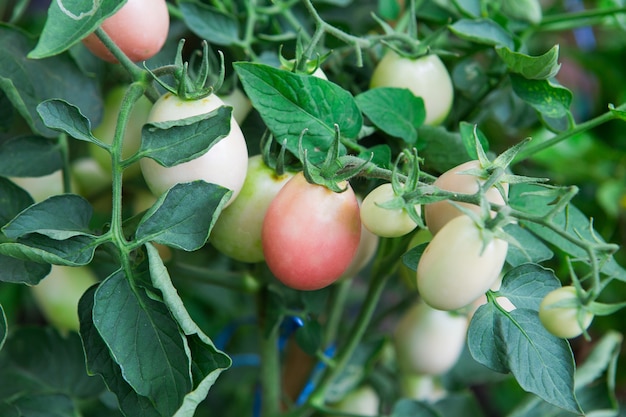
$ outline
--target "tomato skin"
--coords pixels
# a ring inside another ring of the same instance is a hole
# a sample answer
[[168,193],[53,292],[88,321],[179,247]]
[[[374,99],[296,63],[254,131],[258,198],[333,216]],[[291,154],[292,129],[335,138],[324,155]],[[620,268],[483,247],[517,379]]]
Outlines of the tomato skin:
[[48,322],[59,330],[66,331],[79,331],[78,302],[85,291],[99,280],[89,267],[76,267],[52,265],[51,273],[36,285],[31,287],[31,292],[37,305]]
[[[391,183],[385,183],[380,185],[370,192],[364,199],[361,208],[361,219],[365,227],[373,233],[381,237],[397,237],[405,235],[415,229],[417,225],[410,217],[405,209],[388,209],[380,207],[377,205],[389,201],[395,197],[394,191]],[[419,214],[419,205],[416,205],[416,209]]]
[[[128,0],[126,4],[102,23],[101,27],[119,48],[134,62],[147,60],[159,52],[166,41],[169,29],[169,15],[166,0]],[[104,60],[113,63],[119,62],[93,32],[82,40],[83,44],[95,55]]]
[[370,83],[370,88],[387,87],[408,88],[415,96],[423,98],[426,114],[425,125],[438,125],[445,119],[450,111],[454,99],[453,85],[447,69],[441,60],[437,55],[428,55],[415,59],[402,57],[390,49],[383,57],[374,70]]
[[[478,192],[478,182],[484,183],[484,181],[472,175],[462,174],[457,173],[468,170],[480,168],[480,162],[476,160],[472,160],[456,166],[442,174],[433,184],[434,185],[444,190],[466,194],[472,194]],[[463,213],[448,201],[444,200],[429,204],[424,205],[424,216],[427,226],[433,235],[437,234],[445,224],[455,217],[459,216]],[[505,201],[499,191],[495,187],[491,187],[486,193],[487,198],[490,202],[495,204],[504,205]],[[481,211],[480,207],[472,204],[456,202],[457,204],[474,212],[479,215]],[[505,191],[508,195],[508,184],[502,184]],[[495,216],[495,212],[491,212],[492,217]]]
[[461,215],[453,219],[445,225],[427,246],[419,261],[417,271],[417,288],[423,300],[432,307],[441,310],[456,310],[471,304],[488,290],[497,281],[505,260],[509,244],[504,240],[497,238],[493,238],[483,245],[482,232],[470,217],[466,215]]
[[262,245],[267,264],[276,277],[285,285],[298,290],[314,290],[326,287],[341,277],[354,257],[360,241],[361,225],[357,199],[350,185],[343,193],[336,193],[323,186],[308,183],[302,172],[298,172],[280,191],[270,205],[263,222],[262,231]]
[[371,232],[361,224],[361,235],[356,253],[347,269],[343,272],[342,277],[349,278],[356,276],[373,258],[377,250],[380,238]]
[[[248,160],[247,146],[242,132],[235,120],[231,117],[231,126],[230,133],[219,141],[204,154],[192,160],[170,167],[163,167],[153,160],[148,158],[141,158],[140,163],[142,172],[148,186],[157,197],[176,184],[190,182],[199,179],[229,188],[233,193],[227,205],[233,202],[242,188],[246,175]],[[220,98],[213,94],[202,99],[185,101],[170,93],[166,93],[154,103],[147,122],[169,121],[182,119],[209,112],[225,104]]]
[[[123,139],[122,150],[122,158],[126,159],[138,151],[141,144],[141,131],[143,126],[147,121],[153,104],[143,95],[135,104],[130,114]],[[103,117],[101,123],[92,130],[93,135],[104,143],[109,144],[113,143],[118,116],[124,96],[127,90],[127,86],[115,86],[105,96]],[[110,173],[112,169],[111,157],[109,153],[95,144],[90,142],[88,145],[91,156],[98,162],[105,171]],[[139,164],[133,164],[127,168],[124,174],[126,178],[138,176],[140,172]]]
[[399,368],[402,372],[429,375],[441,375],[450,370],[459,359],[465,344],[468,322],[466,317],[462,315],[455,315],[449,312],[435,309],[421,301],[412,305],[401,317],[394,330],[393,341]]
[[249,158],[246,178],[240,193],[236,200],[221,213],[211,232],[210,241],[220,252],[238,261],[251,263],[260,262],[265,260],[261,239],[263,220],[269,206],[274,198],[287,182],[293,177],[293,173],[286,173],[279,175],[264,163],[261,155],[256,155]]
[[577,300],[576,288],[572,286],[565,286],[551,291],[544,298],[540,304],[539,313],[540,320],[546,329],[555,336],[562,338],[573,338],[582,334],[590,325],[594,317],[593,313],[585,311],[582,322],[584,329],[581,326],[578,320],[579,309],[575,307],[550,307],[554,304],[562,300]]
[[241,89],[236,87],[228,94],[219,96],[225,104],[233,108],[232,113],[235,120],[238,124],[242,124],[252,109],[252,106],[251,102]]

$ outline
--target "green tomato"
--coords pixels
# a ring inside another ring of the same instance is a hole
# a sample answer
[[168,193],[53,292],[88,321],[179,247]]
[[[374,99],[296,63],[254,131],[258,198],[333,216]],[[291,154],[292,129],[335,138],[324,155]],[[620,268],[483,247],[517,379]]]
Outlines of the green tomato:
[[51,325],[62,331],[79,331],[78,303],[84,292],[98,281],[93,271],[86,266],[76,267],[53,265],[50,274],[30,289],[35,301],[44,316]]
[[483,232],[468,215],[463,214],[449,221],[433,238],[424,251],[419,261],[417,269],[417,288],[423,300],[432,307],[441,310],[456,310],[470,305],[494,285],[499,277],[505,260],[508,248],[508,242],[495,237],[486,237]]
[[[342,400],[330,406],[334,410],[355,415],[364,416],[378,416],[378,413],[380,401],[379,397],[375,390],[370,385],[365,385],[355,389],[347,394]],[[330,415],[327,417],[340,417]]]
[[[554,290],[547,294],[540,304],[539,313],[540,320],[546,329],[552,334],[561,338],[573,338],[582,334],[590,325],[594,317],[593,313],[586,311],[582,311],[575,287],[571,286],[566,286]],[[566,303],[568,300],[572,305],[562,306],[556,306],[557,303]]]
[[261,241],[261,234],[264,217],[270,204],[276,195],[294,174],[288,173],[278,175],[264,163],[261,155],[256,155],[249,158],[246,178],[238,198],[221,213],[211,232],[210,241],[219,251],[232,258],[240,261],[253,263],[264,261],[264,256]]
[[425,125],[437,125],[443,122],[450,111],[454,98],[453,85],[448,70],[437,55],[427,55],[416,59],[412,59],[400,56],[390,49],[383,57],[374,70],[370,83],[370,88],[385,87],[408,88],[415,96],[423,98],[426,114]]
[[[143,125],[147,122],[152,105],[152,103],[143,95],[135,104],[130,114],[123,139],[122,148],[122,158],[128,158],[138,151],[141,144],[141,133]],[[118,116],[124,96],[127,90],[127,86],[115,86],[106,95],[104,101],[104,109],[102,121],[93,130],[93,135],[101,141],[108,144],[112,144],[114,137]],[[90,142],[89,149],[91,156],[100,164],[104,171],[111,176],[112,164],[110,154],[105,150]],[[128,178],[137,176],[140,172],[139,164],[132,164],[125,172],[125,176]]]
[[421,301],[411,306],[403,315],[398,322],[393,334],[393,340],[399,369],[404,373],[427,375],[440,375],[448,372],[458,360],[463,350],[465,344],[468,321],[466,316],[453,314],[449,312],[435,309]]
[[[405,209],[389,209],[381,207],[378,205],[389,201],[396,197],[391,183],[384,183],[373,190],[365,197],[361,206],[361,219],[363,224],[368,230],[377,235],[383,237],[397,237],[405,235],[415,229],[417,225],[411,218]],[[415,207],[418,213],[420,208],[418,204]]]
[[[473,175],[467,174],[461,174],[461,172],[479,168],[481,163],[476,160],[472,160],[459,165],[443,173],[433,184],[439,188],[448,191],[465,194],[473,194],[477,192],[479,188],[479,183],[484,183],[484,180]],[[444,200],[433,203],[424,205],[424,217],[427,226],[433,235],[437,234],[446,223],[463,213],[448,200]],[[505,202],[499,191],[494,186],[485,192],[487,199],[492,203],[504,206]],[[480,207],[472,204],[464,203],[457,203],[459,205],[480,215],[481,211]],[[508,184],[504,183],[503,187],[506,193],[508,193]],[[491,216],[495,216],[495,212],[491,212]]]

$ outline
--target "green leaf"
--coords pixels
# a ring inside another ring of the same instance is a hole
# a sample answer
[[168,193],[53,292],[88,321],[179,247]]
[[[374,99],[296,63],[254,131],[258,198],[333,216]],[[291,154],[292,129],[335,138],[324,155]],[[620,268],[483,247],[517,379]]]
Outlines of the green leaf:
[[74,266],[85,265],[91,262],[96,248],[101,242],[94,237],[85,235],[74,236],[61,241],[39,234],[31,234],[12,242],[4,243],[0,244],[0,254],[5,255],[25,261],[30,261],[40,263]]
[[1,229],[5,235],[12,239],[22,237],[31,233],[38,233],[56,240],[64,240],[72,237],[84,235],[90,236],[89,231],[89,223],[92,217],[93,209],[89,202],[79,195],[69,194],[64,194],[51,197],[37,204],[28,207]]
[[34,203],[32,197],[24,190],[12,182],[5,178],[0,177],[0,224],[4,225],[7,223],[23,210]]
[[59,54],[68,49],[97,28],[104,20],[118,10],[125,4],[127,0],[106,0],[87,2],[80,0],[64,0],[60,1],[52,1],[48,10],[48,16],[37,45],[27,56],[32,59],[40,59]]
[[141,417],[165,417],[157,411],[154,404],[147,398],[136,393],[124,378],[119,365],[113,360],[106,344],[93,324],[93,313],[94,297],[97,287],[93,286],[84,293],[79,302],[80,332],[83,341],[88,371],[92,374],[101,374],[109,390],[117,396],[120,408],[126,416]]
[[478,154],[476,150],[476,139],[477,137],[485,153],[489,151],[489,141],[481,130],[475,124],[471,124],[466,122],[461,122],[459,126],[459,130],[463,144],[468,155],[473,159],[479,159]]
[[479,363],[494,371],[501,373],[509,373],[509,366],[498,351],[502,346],[496,342],[497,334],[496,323],[496,319],[501,313],[491,301],[478,308],[472,317],[468,330],[467,341],[468,348],[473,358]]
[[515,52],[506,47],[500,46],[496,47],[496,51],[502,60],[504,61],[511,72],[518,74],[527,79],[538,80],[546,80],[553,77],[558,73],[560,66],[558,62],[559,52],[559,46],[555,45],[547,52],[539,56],[532,56],[518,52]]
[[228,135],[230,128],[232,107],[222,106],[212,112],[179,120],[164,122],[154,122],[144,125],[142,129],[142,140],[139,152],[141,156],[153,159],[163,166],[170,167],[196,158],[205,153],[220,140]]
[[[619,407],[615,395],[615,373],[623,336],[615,331],[608,331],[595,345],[583,364],[579,366],[575,374],[576,394],[582,408],[587,416],[617,416]],[[571,417],[577,415],[563,410],[552,405],[535,396],[527,396],[511,413],[508,417]]]
[[[521,184],[510,187],[509,202],[512,208],[528,213],[545,217],[552,209],[552,203],[558,194],[545,193],[546,189],[538,185]],[[589,241],[594,241],[604,242],[600,235],[591,229],[590,220],[577,208],[570,203],[566,212],[561,212],[554,217],[553,222],[562,230],[573,236],[579,236]],[[586,259],[588,255],[586,251],[547,228],[536,223],[520,221],[520,225],[561,251],[569,255],[574,259]],[[626,270],[617,263],[611,256],[601,267],[601,273],[617,278],[621,281],[626,281]]]
[[405,398],[403,398],[394,404],[390,417],[444,417],[430,405],[428,403]]
[[539,305],[545,296],[551,291],[561,287],[561,283],[555,275],[553,271],[536,264],[528,263],[519,266],[507,272],[503,278],[502,283],[498,292],[498,296],[505,296],[518,308],[531,309],[537,311],[539,310]]
[[123,271],[118,270],[102,282],[94,294],[93,323],[107,346],[114,360],[121,368],[123,377],[138,394],[148,398],[162,415],[172,415],[180,406],[185,396],[192,388],[189,359],[180,330],[164,304],[148,296],[145,289],[130,281],[134,277],[127,277]]
[[431,406],[438,411],[441,416],[453,416],[484,417],[485,415],[475,395],[470,392],[454,392],[446,395]]
[[493,20],[481,18],[482,19],[461,19],[450,25],[450,29],[454,34],[463,39],[480,44],[493,45],[501,45],[513,50],[515,45],[510,33],[508,32]]
[[516,308],[507,315],[501,314],[497,315],[496,324],[497,343],[506,350],[499,352],[502,361],[506,363],[519,384],[525,391],[533,393],[550,403],[573,413],[582,413],[574,393],[574,373],[575,367],[573,355],[567,340],[556,337],[550,334],[541,323],[537,312],[533,310]]
[[304,352],[310,355],[314,356],[321,345],[322,341],[322,329],[320,323],[316,320],[307,320],[302,327],[298,328],[295,334],[295,339]]
[[440,126],[435,127],[427,125],[420,127],[418,134],[420,139],[417,147],[421,150],[419,156],[425,159],[425,163],[429,169],[439,172],[444,172],[462,163],[470,160],[471,158],[465,149],[460,134],[451,132]]
[[570,90],[559,85],[554,84],[548,80],[530,80],[515,74],[510,74],[511,81],[513,90],[517,96],[526,102],[545,117],[556,119],[564,117],[570,114],[570,107],[573,96]]
[[155,247],[150,244],[146,244],[151,279],[154,287],[161,291],[164,302],[183,332],[187,337],[191,351],[194,390],[188,393],[185,397],[183,403],[174,417],[185,417],[192,414],[197,406],[206,396],[220,374],[231,366],[231,360],[227,355],[217,349],[210,338],[201,330],[191,317],[172,283],[168,273]]
[[419,261],[429,242],[427,242],[418,245],[410,249],[402,255],[402,261],[404,265],[414,271],[417,271],[417,268]]
[[48,264],[40,263],[19,259],[4,255],[0,255],[0,271],[3,271],[0,275],[0,281],[4,282],[19,283],[31,285],[35,285],[43,279],[50,272],[51,266]]
[[423,124],[426,114],[423,99],[416,96],[406,89],[382,87],[369,90],[358,95],[355,99],[358,106],[365,116],[379,129],[392,136],[402,139],[408,144],[415,144],[417,140],[417,128]]
[[13,405],[9,404],[10,403],[2,402],[0,400],[0,414],[4,417],[21,417],[22,415],[19,409]]
[[527,263],[539,263],[551,259],[554,255],[552,251],[538,238],[533,234],[518,224],[510,224],[504,227],[505,233],[514,239],[519,246],[510,243],[507,255],[506,260],[511,266],[515,267]]
[[98,78],[89,76],[81,71],[74,60],[66,54],[42,60],[35,60],[27,59],[26,55],[35,42],[25,33],[13,27],[0,24],[0,42],[3,46],[0,50],[0,90],[4,91],[13,106],[25,120],[34,132],[43,136],[52,138],[58,136],[58,132],[48,129],[43,123],[36,109],[39,104],[47,99],[56,98],[75,104],[94,124],[99,123],[102,111],[102,101],[99,91]]
[[57,142],[43,137],[32,135],[16,137],[0,143],[0,176],[13,177],[36,177],[50,174],[62,168],[63,162],[58,143]]
[[502,12],[510,18],[525,22],[532,24],[537,24],[541,22],[542,18],[542,6],[539,0],[519,0],[515,1],[506,1],[501,4]]
[[50,327],[24,327],[16,329],[7,341],[4,351],[8,357],[10,365],[2,370],[0,372],[9,372],[29,380],[29,383],[35,384],[37,388],[28,391],[62,394],[75,398],[88,398],[96,396],[104,391],[105,387],[100,378],[93,377],[88,375],[85,366],[83,349],[80,337],[77,333],[71,332],[64,336],[60,335],[56,330]]
[[212,228],[224,205],[229,199],[232,192],[221,186],[200,181],[196,181],[189,183],[177,184],[161,196],[142,218],[136,232],[136,239],[142,241],[152,241],[188,251],[192,251],[200,248],[205,244]]
[[302,145],[313,163],[324,160],[335,138],[335,125],[337,125],[342,136],[348,139],[357,138],[362,125],[362,115],[354,99],[350,93],[334,83],[312,76],[293,73],[260,64],[240,62],[234,64],[235,69],[248,96],[266,124],[280,143],[286,139],[286,149],[299,156],[299,138],[306,129],[306,133],[302,138]]
[[81,112],[79,108],[63,100],[55,99],[50,99],[39,104],[36,108],[43,122],[48,128],[67,133],[69,136],[82,141],[91,142],[103,147],[107,146],[92,135],[91,130],[91,122]]
[[237,19],[233,16],[208,5],[192,0],[182,0],[178,4],[184,20],[188,28],[194,33],[202,39],[206,39],[209,43],[224,46],[235,45],[240,43],[238,32],[239,31]]

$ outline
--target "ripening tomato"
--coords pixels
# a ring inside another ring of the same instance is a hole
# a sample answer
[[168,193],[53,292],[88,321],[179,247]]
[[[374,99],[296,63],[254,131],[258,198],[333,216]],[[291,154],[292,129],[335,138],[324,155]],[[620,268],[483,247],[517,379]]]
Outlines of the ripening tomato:
[[[573,338],[582,334],[590,325],[594,317],[593,313],[589,311],[581,311],[581,307],[579,303],[575,287],[571,286],[565,286],[551,291],[544,298],[540,304],[539,313],[540,320],[546,329],[552,334],[561,338]],[[572,302],[573,306],[555,306],[556,303],[568,301]]]
[[[398,209],[389,209],[378,206],[378,205],[389,201],[396,197],[391,183],[385,183],[380,185],[370,192],[364,199],[361,208],[361,219],[365,227],[373,233],[382,237],[397,237],[405,235],[415,229],[417,225],[404,208]],[[419,214],[420,205],[415,205],[416,210]]]
[[261,235],[263,220],[270,204],[276,195],[293,175],[292,173],[285,173],[279,175],[265,164],[261,155],[256,155],[249,158],[246,179],[239,195],[235,201],[221,213],[211,232],[210,241],[219,251],[232,258],[240,261],[249,263],[260,262],[264,260],[263,250],[261,242]]
[[300,171],[278,193],[268,208],[262,227],[262,242],[265,258],[269,268],[279,280],[289,287],[300,290],[315,290],[328,286],[341,277],[353,259],[359,245],[361,230],[358,201],[350,185],[345,183],[347,189],[338,194],[323,186],[309,183]]
[[356,253],[347,269],[343,272],[342,277],[350,278],[356,276],[373,258],[376,253],[379,241],[379,237],[368,230],[365,226],[361,225],[361,235]]
[[397,362],[400,370],[405,373],[411,373],[433,375],[440,375],[450,370],[460,357],[465,344],[468,322],[465,316],[435,309],[420,300],[413,305],[402,315],[395,328],[393,335],[393,339]]
[[468,215],[463,214],[449,221],[433,238],[424,251],[419,261],[417,269],[417,288],[423,300],[432,307],[441,310],[455,310],[469,305],[481,296],[497,281],[505,260],[508,248],[508,241],[495,237],[485,237],[483,232]]
[[76,267],[52,265],[51,273],[36,285],[31,287],[31,292],[37,305],[48,322],[59,330],[66,331],[79,331],[78,302],[85,291],[99,280],[93,271],[86,266]]
[[[145,180],[153,194],[160,195],[176,184],[190,182],[196,180],[202,180],[222,186],[234,191],[227,205],[233,202],[241,190],[246,176],[248,160],[247,146],[242,131],[232,116],[230,130],[228,135],[217,142],[204,154],[192,160],[170,167],[162,166],[152,159],[144,158],[140,160],[141,169]],[[178,120],[210,112],[224,105],[223,101],[214,94],[197,100],[183,100],[171,93],[166,93],[155,102],[148,118],[148,122],[158,122]]]
[[[166,41],[169,29],[169,15],[166,0],[128,0],[120,9],[102,23],[101,27],[118,47],[134,62],[147,60],[159,52]],[[83,44],[95,55],[104,60],[114,63],[119,62],[98,38],[94,32],[82,40]]]
[[[479,160],[472,160],[459,165],[444,173],[432,184],[444,190],[465,194],[473,194],[477,192],[479,188],[479,183],[484,183],[484,180],[469,174],[460,174],[464,171],[481,168]],[[424,205],[424,216],[427,226],[433,235],[437,234],[441,228],[453,218],[463,214],[460,210],[446,200]],[[494,186],[486,192],[487,199],[492,203],[504,206],[505,202],[499,191]],[[472,204],[464,203],[456,203],[478,214],[480,214],[480,207]],[[503,187],[506,193],[508,193],[508,184],[502,183]],[[494,211],[491,216],[495,216]]]
[[415,96],[423,98],[426,114],[425,125],[436,125],[442,123],[450,111],[453,101],[453,85],[447,69],[441,60],[437,55],[427,55],[414,59],[403,57],[390,49],[383,57],[374,70],[370,83],[370,88],[385,87],[408,88]]

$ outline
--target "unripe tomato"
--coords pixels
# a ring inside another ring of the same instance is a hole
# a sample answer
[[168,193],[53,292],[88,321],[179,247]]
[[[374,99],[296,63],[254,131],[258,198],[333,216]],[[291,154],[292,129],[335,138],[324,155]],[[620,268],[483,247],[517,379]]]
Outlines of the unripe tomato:
[[[382,237],[397,237],[405,235],[415,229],[417,225],[411,218],[405,209],[386,209],[377,205],[389,201],[396,197],[391,183],[385,183],[380,185],[370,192],[364,199],[361,208],[361,219],[365,227],[373,233]],[[419,205],[415,205],[416,209],[419,214]]]
[[453,102],[453,85],[447,69],[441,60],[437,55],[428,55],[415,59],[402,57],[390,49],[383,57],[374,70],[370,83],[370,88],[385,87],[408,88],[415,96],[423,98],[426,114],[425,125],[438,125],[447,117]]
[[264,217],[271,202],[282,188],[294,174],[288,173],[279,175],[264,163],[261,155],[256,155],[249,158],[246,178],[242,189],[237,199],[221,213],[211,232],[210,241],[219,251],[232,258],[244,262],[260,262],[264,260],[263,249],[261,241],[261,234]]
[[[141,133],[143,125],[147,122],[152,105],[152,103],[143,95],[135,104],[130,114],[123,137],[122,154],[122,158],[125,159],[137,152],[141,144]],[[115,86],[105,95],[104,102],[104,109],[102,121],[92,131],[93,135],[101,141],[107,144],[112,144],[114,137],[118,116],[126,90],[126,86]],[[89,143],[89,150],[91,155],[102,167],[105,171],[110,173],[112,168],[111,157],[108,152],[93,143]],[[125,171],[125,177],[134,177],[140,173],[140,169],[139,164],[134,164]]]
[[456,363],[462,352],[465,344],[468,322],[465,316],[435,309],[420,301],[411,306],[403,315],[398,322],[393,333],[393,340],[399,369],[405,373],[411,373],[433,375],[440,375],[446,373]]
[[269,268],[279,280],[287,286],[300,290],[314,290],[326,287],[341,277],[353,259],[359,245],[361,229],[358,201],[351,187],[346,183],[347,190],[338,194],[323,186],[309,183],[301,172],[290,179],[270,204],[262,226],[262,242],[264,254]]
[[[248,152],[244,136],[237,122],[231,117],[231,125],[229,134],[217,142],[204,154],[192,160],[170,167],[162,166],[152,159],[144,158],[140,160],[141,169],[145,180],[153,194],[158,196],[176,184],[190,182],[196,180],[202,180],[222,186],[234,191],[227,205],[232,203],[239,193],[243,185],[246,175],[248,159]],[[155,102],[148,118],[148,122],[160,122],[177,120],[208,113],[224,105],[223,101],[214,94],[197,100],[183,100],[171,93],[166,93]]]
[[[169,29],[169,15],[166,0],[128,0],[125,5],[102,23],[101,27],[113,41],[132,61],[137,62],[146,60],[158,53],[166,41]],[[83,39],[83,44],[95,55],[108,62],[117,63],[117,60],[98,38],[94,32]]]
[[444,310],[455,310],[466,306],[473,302],[486,292],[497,280],[504,264],[509,244],[504,240],[493,237],[483,241],[483,232],[468,215],[464,214],[453,219],[445,225],[427,246],[419,261],[417,271],[417,288],[423,300],[433,308]]
[[[379,411],[380,398],[374,389],[370,385],[365,385],[355,389],[347,394],[342,400],[335,404],[331,404],[331,408],[338,411],[354,415],[365,416],[379,416],[378,409]],[[336,417],[331,415],[330,415],[327,417]]]
[[[575,306],[569,307],[556,307],[553,305],[560,301],[569,300],[574,301],[578,299],[575,286],[565,286],[554,290],[546,295],[540,304],[539,313],[540,320],[546,329],[552,334],[561,338],[573,338],[582,334],[590,325],[594,317],[593,313],[589,311],[582,313],[582,317],[578,318],[581,313],[580,308]],[[581,323],[580,318],[582,318],[582,328]]]
[[78,307],[78,303],[81,297],[86,290],[98,281],[96,276],[90,268],[84,266],[76,267],[53,265],[50,274],[36,285],[31,287],[31,291],[37,305],[48,322],[58,329],[64,331],[78,331],[79,327]]
[[[14,183],[28,192],[36,203],[40,202],[52,196],[62,194],[64,193],[63,173],[61,169],[56,171],[47,175],[36,177],[14,177],[8,178]],[[76,189],[73,179],[71,179],[71,189]]]
[[[480,168],[480,162],[476,160],[472,160],[459,165],[444,173],[432,184],[444,190],[465,194],[472,194],[477,192],[479,188],[479,183],[484,183],[484,180],[480,179],[473,175],[459,173],[467,170]],[[463,214],[460,210],[446,200],[424,205],[424,216],[427,226],[433,235],[437,234],[442,227],[453,218]],[[505,201],[499,191],[494,186],[486,192],[487,200],[495,204],[504,205]],[[456,202],[461,206],[466,208],[480,215],[480,207],[472,204]],[[504,183],[503,188],[508,194],[508,184]],[[495,216],[494,211],[491,216]]]

